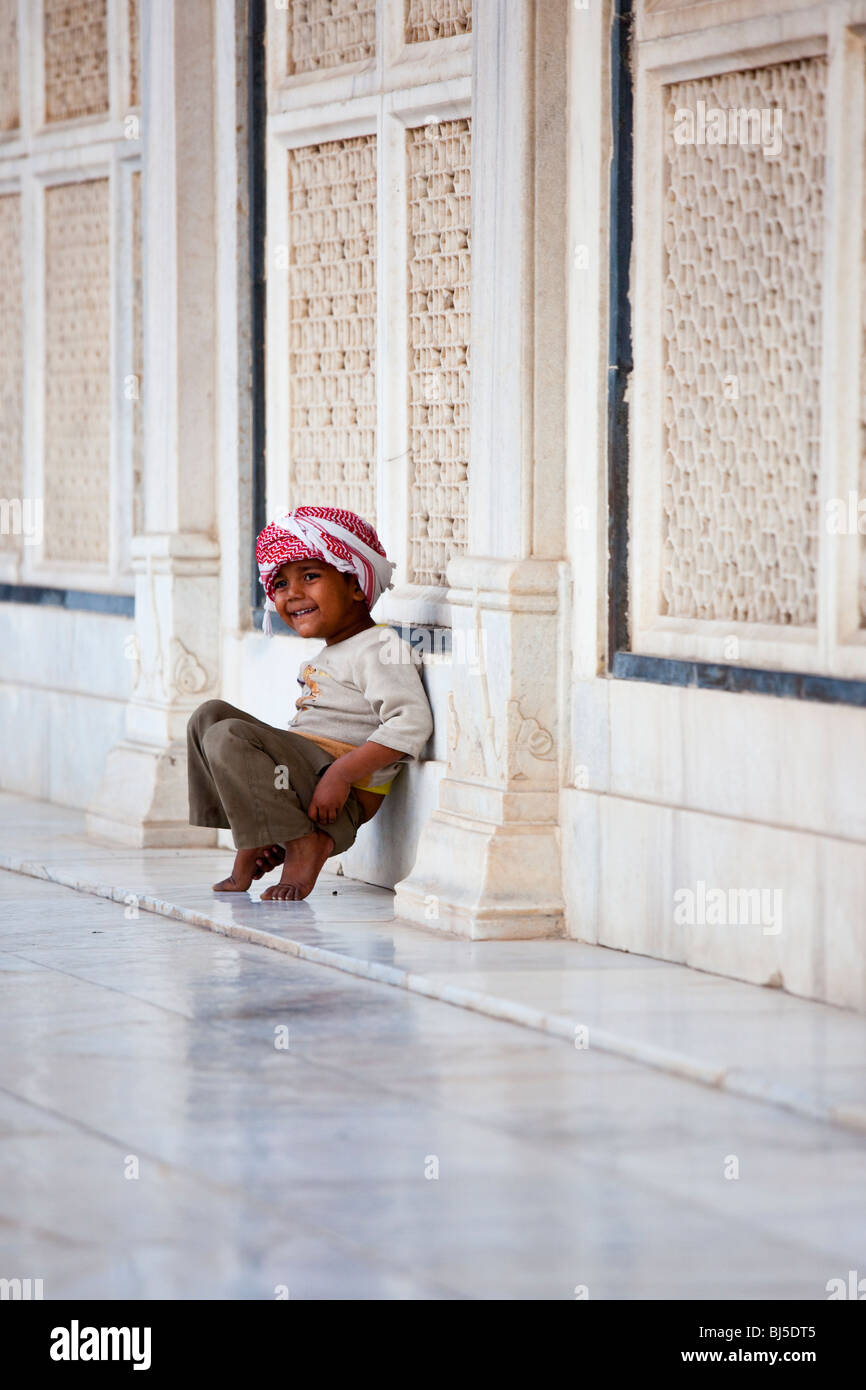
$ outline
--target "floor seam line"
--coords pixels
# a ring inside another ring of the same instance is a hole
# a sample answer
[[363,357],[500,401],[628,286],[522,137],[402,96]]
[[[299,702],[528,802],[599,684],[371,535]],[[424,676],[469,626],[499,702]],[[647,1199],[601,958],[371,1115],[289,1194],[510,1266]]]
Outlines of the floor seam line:
[[276,938],[256,928],[217,922],[206,912],[181,907],[167,899],[108,884],[89,883],[34,860],[20,859],[13,855],[0,855],[0,869],[51,882],[74,891],[126,904],[131,897],[139,909],[210,931],[227,938],[244,941],[407,991],[553,1037],[574,1040],[578,1029],[584,1029],[596,1050],[621,1057],[662,1072],[760,1104],[790,1111],[814,1122],[860,1133],[866,1132],[866,1109],[858,1105],[819,1106],[803,1100],[797,1092],[771,1080],[730,1077],[731,1069],[723,1064],[706,1062],[545,1011],[457,985],[437,985],[423,975],[304,944],[289,937]]

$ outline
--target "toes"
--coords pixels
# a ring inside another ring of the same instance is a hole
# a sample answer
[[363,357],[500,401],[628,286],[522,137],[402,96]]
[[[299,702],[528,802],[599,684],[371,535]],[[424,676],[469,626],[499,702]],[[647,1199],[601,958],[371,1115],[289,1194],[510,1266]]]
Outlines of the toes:
[[291,884],[278,883],[267,888],[261,895],[261,901],[292,901],[299,900],[306,896],[306,892],[297,885]]
[[255,867],[252,873],[253,878],[258,880],[285,860],[285,850],[280,845],[273,845],[263,849],[262,853],[255,859]]
[[265,888],[259,902],[303,902],[303,898],[309,898],[316,884],[312,883],[272,883],[270,888]]

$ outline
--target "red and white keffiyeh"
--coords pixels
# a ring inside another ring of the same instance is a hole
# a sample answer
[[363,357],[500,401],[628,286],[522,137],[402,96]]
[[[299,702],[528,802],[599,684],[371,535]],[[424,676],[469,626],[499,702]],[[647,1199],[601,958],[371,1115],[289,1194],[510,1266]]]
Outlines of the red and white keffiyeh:
[[341,572],[356,575],[368,606],[372,608],[384,590],[392,587],[392,576],[395,565],[388,560],[374,527],[352,512],[339,508],[301,506],[277,518],[263,529],[257,538],[256,558],[266,597],[263,631],[271,635],[271,613],[275,611],[273,599],[275,574],[286,563],[298,560],[313,559],[331,565]]

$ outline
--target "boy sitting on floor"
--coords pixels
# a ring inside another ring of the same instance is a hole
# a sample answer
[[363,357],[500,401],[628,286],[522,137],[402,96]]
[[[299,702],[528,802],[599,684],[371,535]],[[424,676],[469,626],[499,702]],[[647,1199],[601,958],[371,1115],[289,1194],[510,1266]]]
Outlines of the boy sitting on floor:
[[376,814],[405,760],[419,757],[433,730],[432,714],[419,676],[417,654],[388,627],[375,624],[369,611],[390,582],[393,569],[372,526],[350,511],[323,507],[299,507],[264,528],[257,540],[256,556],[266,596],[265,630],[270,633],[270,613],[275,611],[298,636],[323,639],[326,646],[310,661],[302,662],[297,712],[288,730],[275,728],[221,700],[209,700],[197,708],[188,724],[188,764],[191,825],[231,828],[237,852],[231,874],[213,886],[215,891],[246,892],[253,880],[283,861],[281,880],[262,893],[263,900],[298,900],[308,897],[327,858],[351,847],[360,825]]

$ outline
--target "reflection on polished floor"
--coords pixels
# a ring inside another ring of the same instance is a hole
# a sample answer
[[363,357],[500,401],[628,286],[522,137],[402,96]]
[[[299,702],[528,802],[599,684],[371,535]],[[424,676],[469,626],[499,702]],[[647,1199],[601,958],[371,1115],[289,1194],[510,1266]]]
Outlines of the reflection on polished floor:
[[228,851],[119,848],[84,837],[82,813],[0,792],[0,869],[10,868],[122,903],[128,912],[159,913],[238,941],[252,943],[515,1023],[573,1044],[578,1037],[598,1053],[630,1060],[866,1135],[866,1016],[655,958],[563,938],[550,940],[468,941],[396,920],[391,892],[326,872],[306,902],[261,903],[262,882],[245,895],[213,894],[209,885],[224,876],[232,858]]
[[[45,1298],[439,1299],[826,1298],[826,1283],[863,1263],[866,1137],[497,1019],[22,875],[0,875],[0,1196],[3,1224],[0,1276],[43,1279]],[[760,1015],[747,1025],[760,1046]]]

